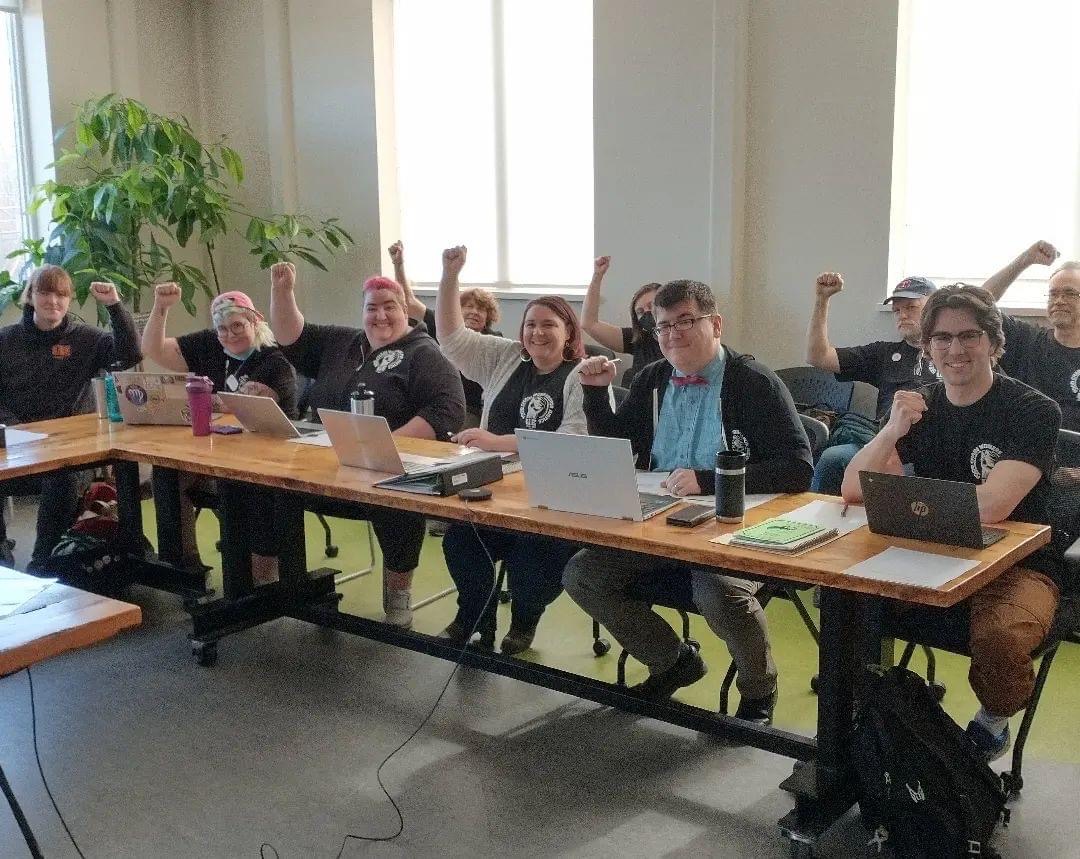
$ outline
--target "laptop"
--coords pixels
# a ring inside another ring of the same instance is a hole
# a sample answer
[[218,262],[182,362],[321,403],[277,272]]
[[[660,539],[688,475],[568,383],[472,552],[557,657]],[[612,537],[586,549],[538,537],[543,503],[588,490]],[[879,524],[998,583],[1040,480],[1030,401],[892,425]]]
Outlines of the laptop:
[[116,372],[114,376],[120,412],[126,425],[191,425],[186,388],[187,374]]
[[218,395],[225,409],[235,415],[242,427],[249,432],[266,434],[272,437],[285,439],[298,438],[317,434],[323,432],[323,427],[315,423],[290,420],[275,401],[270,397],[239,394],[222,392]]
[[874,533],[977,549],[986,548],[1004,537],[1007,531],[983,526],[980,521],[976,484],[911,476],[903,476],[865,471],[859,473],[869,530]]
[[623,439],[532,430],[516,429],[516,434],[530,505],[536,507],[641,522],[681,503],[683,499],[638,491],[632,450],[629,440]]
[[383,416],[360,415],[341,411],[319,408],[318,413],[336,455],[342,465],[399,475],[416,473],[447,463],[447,459],[399,453],[386,420]]

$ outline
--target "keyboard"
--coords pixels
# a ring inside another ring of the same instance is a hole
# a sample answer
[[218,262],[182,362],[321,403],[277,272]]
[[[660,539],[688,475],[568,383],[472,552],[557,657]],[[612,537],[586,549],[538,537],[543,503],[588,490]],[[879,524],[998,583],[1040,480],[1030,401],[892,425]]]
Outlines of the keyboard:
[[302,437],[312,436],[325,431],[321,424],[307,421],[291,421],[293,427],[299,432]]
[[671,496],[639,492],[639,497],[643,517],[647,518],[654,513],[672,505],[678,501]]

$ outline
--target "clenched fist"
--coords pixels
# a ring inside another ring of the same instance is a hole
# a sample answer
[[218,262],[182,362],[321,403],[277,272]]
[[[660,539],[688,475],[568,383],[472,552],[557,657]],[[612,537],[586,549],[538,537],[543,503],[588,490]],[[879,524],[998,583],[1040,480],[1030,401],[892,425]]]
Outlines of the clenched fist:
[[891,411],[885,429],[891,433],[895,441],[906,436],[913,426],[920,421],[928,407],[924,396],[916,391],[901,390],[895,393]]
[[391,245],[388,249],[388,251],[392,264],[396,267],[403,264],[403,245],[402,241],[398,240]]
[[120,299],[118,292],[114,284],[109,282],[92,282],[90,288],[90,294],[94,297],[96,301],[105,306],[111,306],[119,303]]
[[824,272],[817,277],[815,284],[817,298],[821,300],[828,300],[843,289],[843,278],[841,274],[836,272]]
[[578,367],[581,384],[583,385],[604,387],[612,383],[616,375],[617,369],[615,362],[601,356],[593,356],[581,361]]
[[610,256],[600,256],[595,259],[594,264],[594,277],[602,278],[607,272],[610,266],[611,258]]
[[272,265],[270,270],[272,289],[280,289],[291,290],[295,288],[296,272],[295,266],[289,262],[279,262]]
[[1036,242],[1025,251],[1025,259],[1028,265],[1050,265],[1061,255],[1051,243],[1041,240]]
[[180,301],[181,297],[181,290],[178,284],[174,282],[169,282],[160,284],[155,287],[155,299],[154,304],[155,308],[161,311],[166,311]]
[[462,269],[465,263],[467,255],[467,250],[466,246],[462,245],[449,248],[444,250],[442,255],[443,269],[444,276],[457,276]]

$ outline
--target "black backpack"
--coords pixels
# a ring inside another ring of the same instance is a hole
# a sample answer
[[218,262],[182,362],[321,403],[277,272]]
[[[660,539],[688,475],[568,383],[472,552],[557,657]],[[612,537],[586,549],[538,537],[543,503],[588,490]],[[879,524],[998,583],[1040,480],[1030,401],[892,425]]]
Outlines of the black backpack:
[[942,709],[921,677],[905,669],[895,667],[886,671],[868,672],[857,715],[853,747],[853,761],[858,780],[858,795],[862,818],[870,836],[870,853],[891,855],[905,859],[945,859],[999,856],[988,844],[998,823],[1008,824],[1007,795],[1000,778],[982,761],[966,733]]

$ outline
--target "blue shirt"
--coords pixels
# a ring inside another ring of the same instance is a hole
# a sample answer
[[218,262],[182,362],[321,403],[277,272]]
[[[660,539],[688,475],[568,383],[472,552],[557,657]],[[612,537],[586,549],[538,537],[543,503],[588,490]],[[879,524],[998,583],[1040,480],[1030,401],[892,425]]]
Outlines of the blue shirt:
[[[721,414],[721,397],[725,363],[725,351],[721,346],[715,358],[698,373],[708,383],[679,386],[670,380],[666,389],[652,448],[652,469],[663,471],[685,468],[698,470],[715,468],[715,453],[727,449]],[[683,375],[675,371],[672,378]]]

